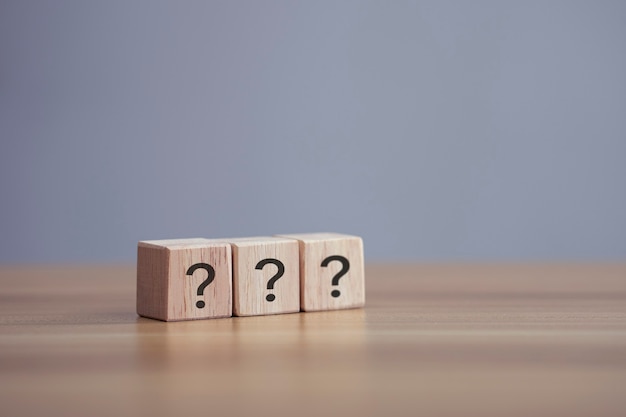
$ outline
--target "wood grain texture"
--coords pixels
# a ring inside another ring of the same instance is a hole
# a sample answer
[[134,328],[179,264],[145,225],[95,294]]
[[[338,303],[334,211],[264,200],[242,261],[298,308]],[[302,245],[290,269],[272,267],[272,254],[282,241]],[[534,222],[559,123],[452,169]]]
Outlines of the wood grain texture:
[[161,323],[135,315],[135,266],[72,266],[0,267],[0,416],[48,415],[77,416],[267,415],[280,416],[419,416],[624,416],[626,409],[626,264],[500,265],[367,265],[368,302],[364,309]]
[[[138,243],[137,272],[137,313],[142,316],[167,321],[172,321],[228,317],[232,316],[232,255],[230,245],[225,242],[198,238],[186,239],[143,241]],[[213,280],[198,294],[198,289],[209,276],[213,273]],[[212,271],[200,267],[190,272],[189,268],[199,264],[206,264]]]
[[[226,239],[232,245],[233,259],[233,316],[251,316],[300,312],[299,253],[298,245],[295,240],[271,237],[254,237],[248,238]],[[279,270],[278,264],[268,263],[263,266],[258,263],[265,260],[274,260],[284,267],[283,275],[274,281],[273,288],[268,290],[269,281],[273,279]]]
[[[298,240],[300,250],[300,280],[301,290],[300,297],[301,311],[318,311],[362,307],[365,303],[364,259],[363,250],[363,243],[360,237],[334,233],[313,233],[309,234],[289,234],[280,236]],[[347,273],[336,278],[337,274],[342,272],[344,266],[347,267]],[[336,257],[338,256],[344,259],[340,261]]]

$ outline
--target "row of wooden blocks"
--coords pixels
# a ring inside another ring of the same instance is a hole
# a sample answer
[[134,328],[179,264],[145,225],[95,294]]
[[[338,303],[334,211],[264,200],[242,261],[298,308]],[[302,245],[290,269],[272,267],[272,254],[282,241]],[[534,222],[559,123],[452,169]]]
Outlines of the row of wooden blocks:
[[142,316],[167,321],[202,319],[236,316],[250,316],[363,307],[365,300],[363,243],[361,237],[332,233],[282,235],[263,237],[223,239],[206,239],[202,238],[142,241],[138,242],[137,273],[137,313]]

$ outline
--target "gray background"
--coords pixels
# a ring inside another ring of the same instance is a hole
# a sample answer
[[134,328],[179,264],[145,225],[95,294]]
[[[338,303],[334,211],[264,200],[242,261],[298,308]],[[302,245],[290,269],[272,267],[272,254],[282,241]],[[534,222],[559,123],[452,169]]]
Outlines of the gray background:
[[626,260],[626,1],[449,2],[361,1],[297,2],[257,1],[168,2],[0,1],[0,6],[0,263],[134,261],[137,240],[182,237],[224,237],[312,231],[339,231],[364,236],[368,260],[460,261],[465,260]]

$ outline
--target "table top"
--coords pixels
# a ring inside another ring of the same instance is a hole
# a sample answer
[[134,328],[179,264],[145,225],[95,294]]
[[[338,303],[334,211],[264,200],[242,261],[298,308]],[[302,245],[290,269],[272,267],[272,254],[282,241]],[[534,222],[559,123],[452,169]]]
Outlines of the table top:
[[363,309],[166,323],[138,317],[135,313],[135,266],[74,266],[0,267],[0,416],[43,415],[86,416],[300,415],[513,416],[626,416],[626,264],[370,265],[366,267],[367,304]]

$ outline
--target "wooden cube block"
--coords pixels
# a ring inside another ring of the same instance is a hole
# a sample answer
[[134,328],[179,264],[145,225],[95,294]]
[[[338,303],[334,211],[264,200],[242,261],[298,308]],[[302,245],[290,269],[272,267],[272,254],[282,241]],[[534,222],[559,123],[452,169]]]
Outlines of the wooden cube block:
[[137,276],[137,313],[142,316],[167,321],[171,321],[227,317],[232,315],[232,254],[230,244],[222,241],[195,238],[185,239],[142,241],[138,243]]
[[267,237],[227,239],[232,246],[233,256],[233,315],[241,316],[265,315],[296,312],[300,311],[299,248],[298,243],[291,239]]
[[295,239],[299,242],[300,256],[301,311],[309,311],[330,310],[360,307],[364,306],[365,298],[364,266],[363,243],[361,237],[331,233],[315,233],[313,234],[300,234],[278,235],[282,237]]

